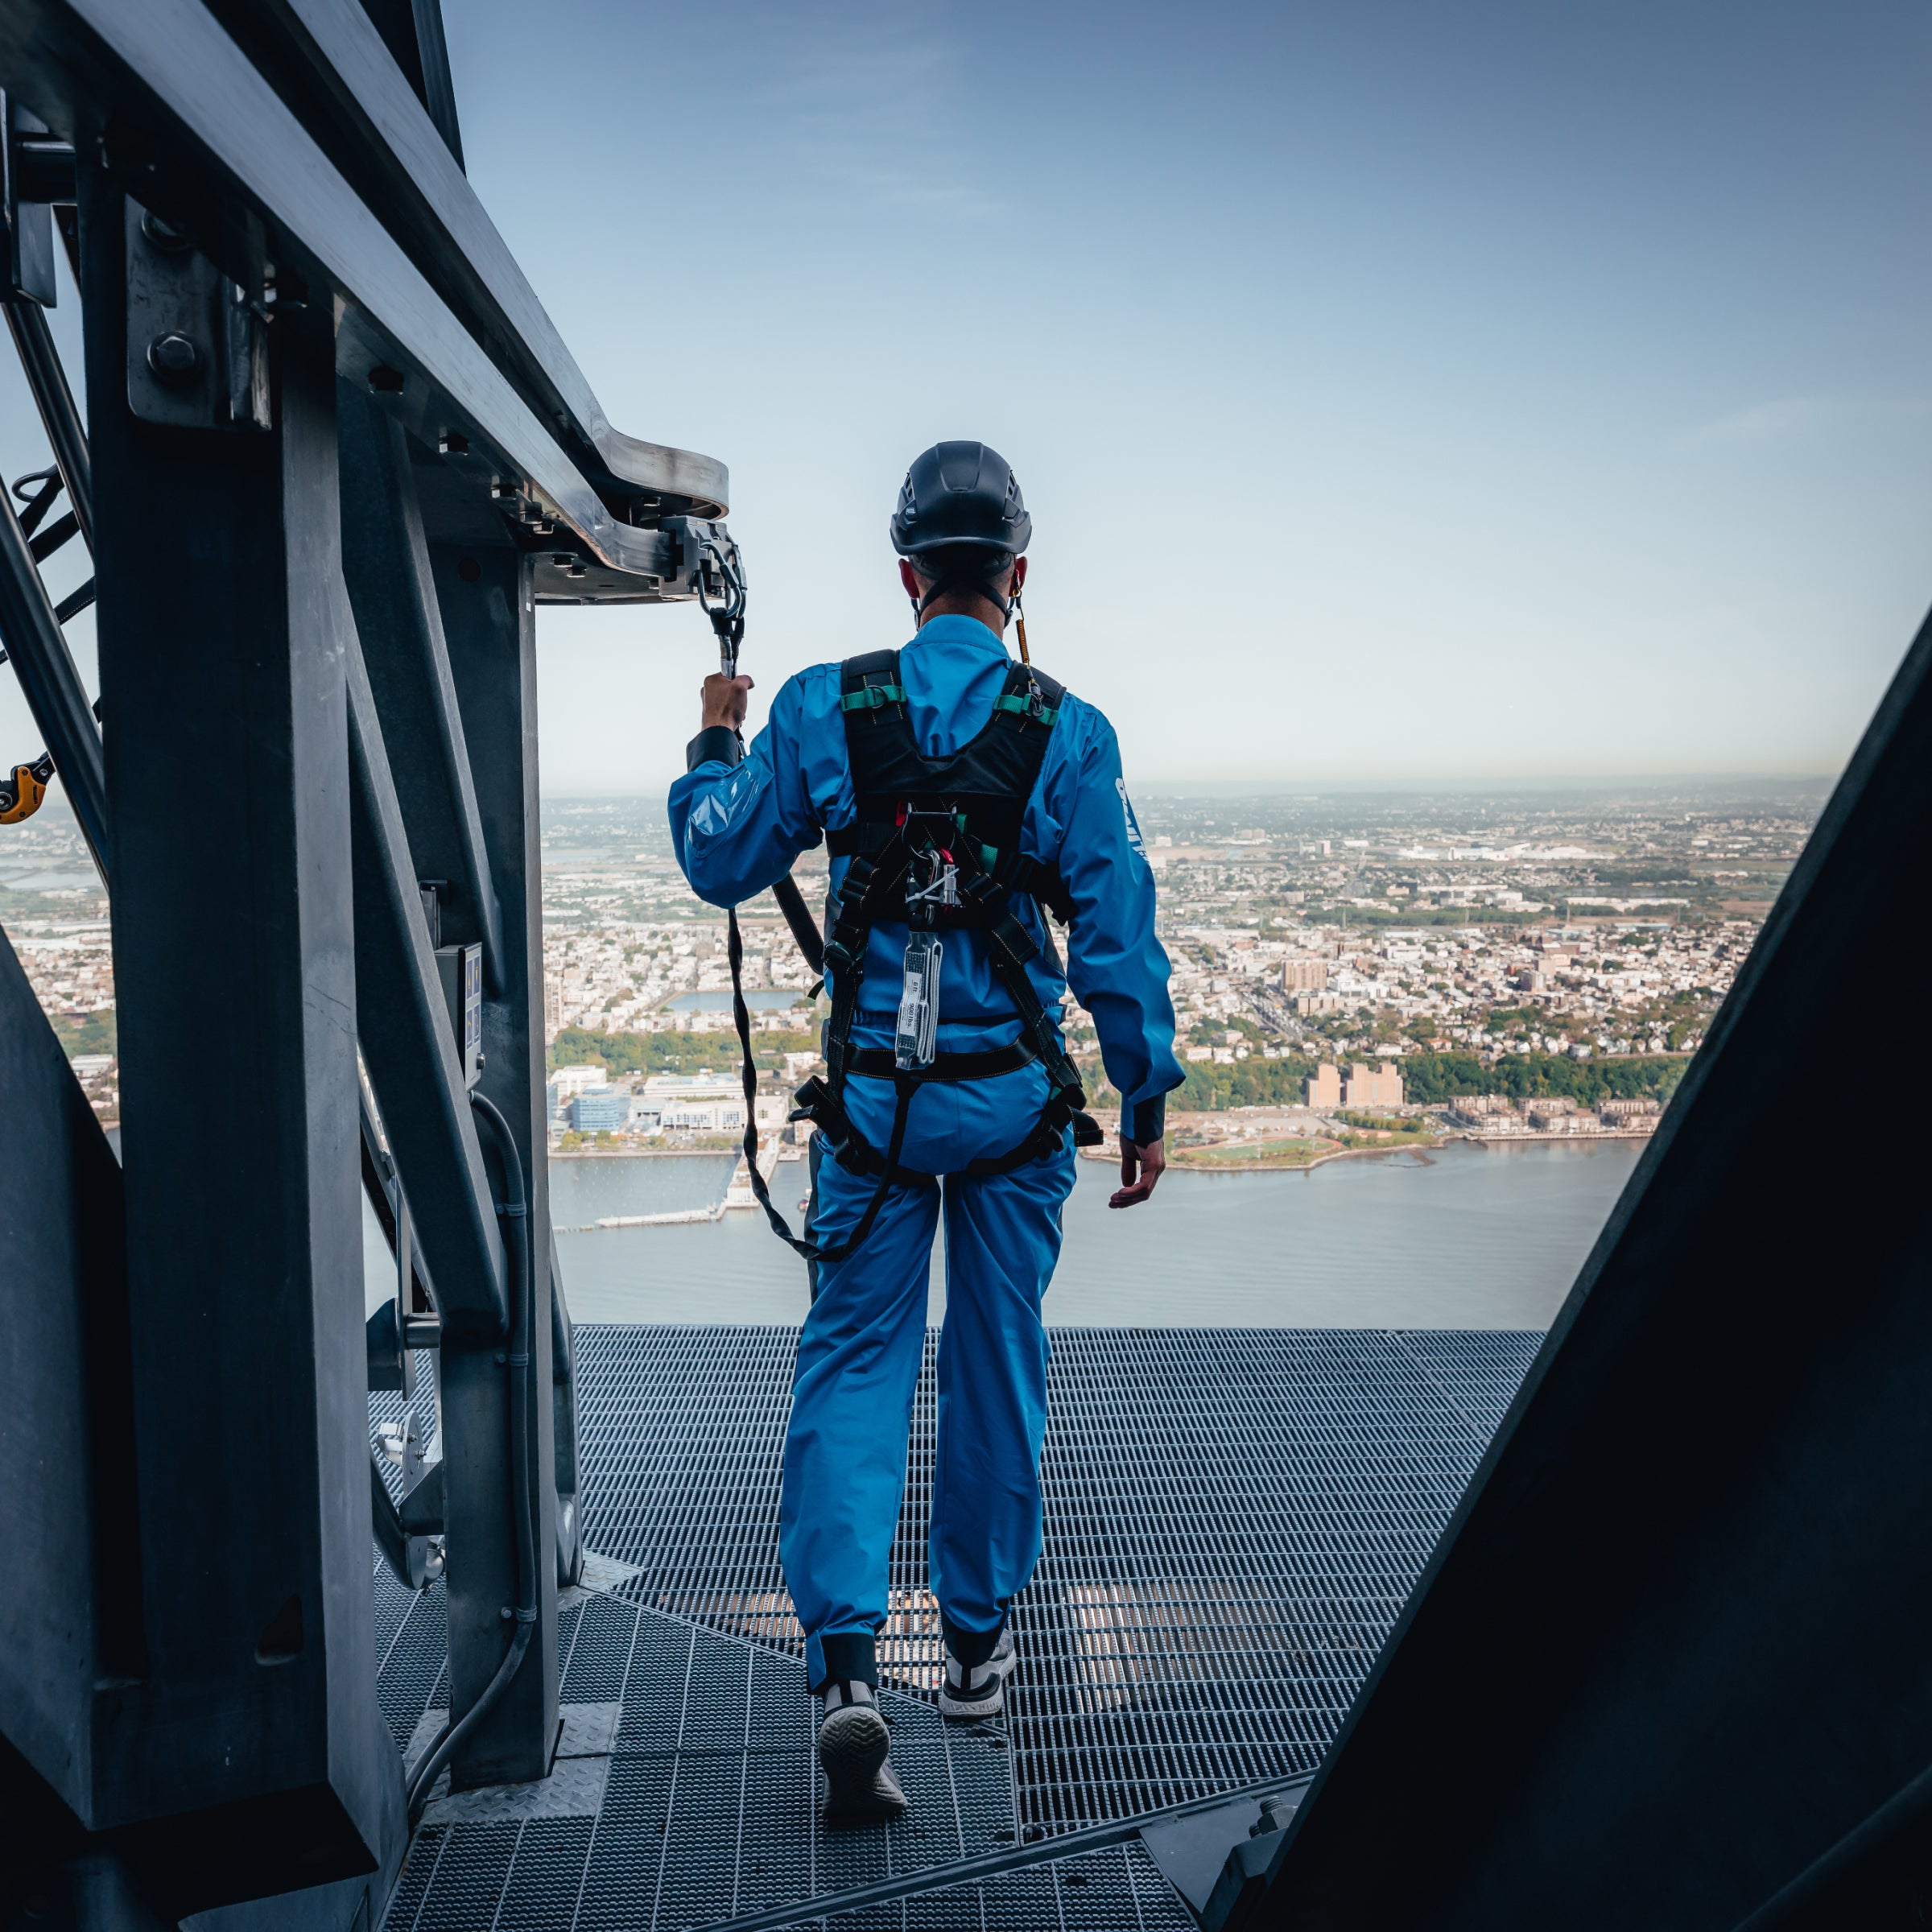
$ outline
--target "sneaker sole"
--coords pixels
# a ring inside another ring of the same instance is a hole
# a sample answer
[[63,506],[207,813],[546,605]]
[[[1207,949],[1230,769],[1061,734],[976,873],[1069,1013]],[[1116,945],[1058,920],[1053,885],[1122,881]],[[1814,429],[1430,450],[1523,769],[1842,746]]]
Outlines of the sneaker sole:
[[938,1707],[943,1718],[962,1721],[977,1719],[996,1715],[1004,1708],[1004,1682],[997,1680],[990,1690],[976,1699],[956,1698],[943,1685],[938,1695]]
[[852,1704],[829,1715],[821,1728],[817,1749],[829,1786],[826,1814],[828,1819],[857,1822],[900,1816],[908,1807],[902,1798],[896,1800],[879,1793],[876,1783],[890,1754],[890,1738],[887,1724],[874,1707]]

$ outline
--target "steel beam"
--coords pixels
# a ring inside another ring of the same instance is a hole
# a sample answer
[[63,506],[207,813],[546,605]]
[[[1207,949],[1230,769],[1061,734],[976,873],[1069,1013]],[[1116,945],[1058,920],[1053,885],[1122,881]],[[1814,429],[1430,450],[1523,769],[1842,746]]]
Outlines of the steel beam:
[[1916,1038],[1932,987],[1918,923],[1932,840],[1932,623],[1917,638],[1293,1825],[1258,1923],[1316,1932],[1646,1929],[1649,1932],[1917,1924],[1932,1893],[1932,1536],[1931,1193],[1911,1133],[1792,1133],[1817,1117],[1816,1015],[1832,989],[1857,985],[1861,1029],[1879,1041]]
[[56,613],[10,498],[0,492],[0,633],[27,701],[104,882],[109,880],[111,854],[101,737]]
[[444,133],[386,51],[382,34],[351,0],[214,0],[213,11],[266,72],[311,135],[427,277],[442,299],[501,353],[510,379],[607,495],[619,498],[648,493],[688,502],[699,516],[723,516],[730,493],[726,467],[715,460],[628,436],[616,430],[469,181]]
[[341,617],[353,791],[354,939],[358,1025],[365,1059],[393,1155],[412,1207],[413,1232],[423,1249],[444,1325],[485,1347],[499,1347],[509,1322],[502,1248],[466,1088],[456,1057],[455,1034],[439,979],[380,720],[345,591],[338,581],[331,595]]
[[131,1415],[122,1173],[5,935],[0,933],[0,1114],[12,1124],[0,1177],[0,1732],[12,1746],[0,1758],[0,1924],[60,1859],[82,1851],[95,1774],[95,1707],[101,1683],[137,1681],[146,1673]]
[[[504,923],[505,980],[499,997],[485,1001],[483,1090],[510,1123],[530,1190],[528,1240],[539,1294],[530,1345],[530,1462],[535,1492],[540,1616],[530,1650],[516,1679],[452,1767],[457,1787],[542,1777],[556,1734],[555,1551],[557,1546],[551,1323],[543,1299],[550,1246],[541,1005],[541,878],[534,609],[528,567],[508,544],[431,552],[436,582],[469,748],[491,872],[499,887]],[[444,1344],[440,1393],[445,1447],[445,1522],[449,1553],[448,1614],[453,1711],[466,1708],[489,1681],[504,1652],[503,1606],[514,1601],[515,1561],[506,1454],[510,1418],[506,1373],[496,1352],[459,1339]]]
[[80,162],[82,282],[98,540],[100,662],[107,716],[106,791],[124,865],[114,892],[131,1366],[146,1666],[138,1682],[103,1686],[97,1699],[89,1827],[105,1832],[170,1914],[392,1869],[402,1848],[400,1766],[376,1704],[360,1213],[348,734],[332,373],[326,315],[309,316],[311,360],[286,326],[279,331],[276,419],[270,432],[180,433],[136,422],[127,407],[123,197],[91,147]]
[[457,317],[241,49],[196,0],[0,0],[0,72],[78,147],[105,138],[109,118],[118,122],[108,150],[139,184],[147,204],[185,220],[196,206],[225,205],[234,216],[195,239],[244,288],[262,288],[266,262],[276,265],[276,301],[315,305],[332,293],[340,300],[337,368],[349,379],[390,387],[399,414],[430,443],[460,441],[480,470],[518,480],[597,562],[625,577],[659,580],[673,576],[673,543],[663,531],[635,527],[613,510],[479,336]]
[[484,844],[473,774],[433,582],[407,431],[378,404],[345,384],[339,397],[345,577],[418,879],[444,881],[442,943],[481,943],[487,989],[494,993],[504,983],[502,920]]
[[92,464],[84,427],[43,310],[34,303],[23,301],[6,304],[9,326],[80,530],[91,551],[93,546]]
[[461,140],[440,0],[362,0],[364,13],[373,21],[396,64],[459,167],[464,166]]
[[111,1853],[96,1852],[79,1856],[47,1875],[25,1899],[19,1916],[9,1923],[51,1932],[171,1932],[164,1920],[155,1912],[125,1861]]

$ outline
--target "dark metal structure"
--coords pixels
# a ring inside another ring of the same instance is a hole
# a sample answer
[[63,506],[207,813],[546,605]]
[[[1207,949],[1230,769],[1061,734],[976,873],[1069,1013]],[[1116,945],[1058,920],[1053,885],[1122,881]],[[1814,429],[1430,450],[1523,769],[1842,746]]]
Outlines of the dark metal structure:
[[[773,1542],[783,1336],[592,1337],[583,1353],[622,1453],[580,1452],[577,1354],[550,1242],[544,1156],[534,621],[541,601],[686,598],[729,543],[721,466],[613,431],[469,188],[435,0],[0,0],[0,296],[52,458],[0,499],[0,638],[112,900],[123,1123],[118,1159],[95,1123],[4,941],[0,962],[0,1926],[349,1932],[452,1922],[487,1893],[494,1923],[635,1924],[634,1893],[762,1927],[884,1907],[907,1923],[1172,1924],[1178,1894],[1211,1926],[1729,1929],[1919,1926],[1932,1911],[1932,1309],[1928,1198],[1910,1138],[1813,1137],[1793,1174],[1761,1137],[1815,1107],[1818,989],[1860,976],[1870,1038],[1916,1038],[1926,978],[1912,911],[1932,832],[1932,631],[1918,641],[1697,1062],[1485,1457],[1516,1344],[1405,1338],[1323,1344],[1100,1334],[1063,1347],[1061,1405],[1047,1558],[1018,1613],[1024,1662],[1003,1743],[1008,1825],[957,1794],[992,1789],[970,1739],[923,1738],[956,1809],[908,1865],[793,1878],[746,1836],[812,1838],[809,1728]],[[888,1658],[910,1747],[933,1662],[917,1539],[904,1546]],[[85,324],[85,418],[45,321],[64,258]],[[366,1199],[394,1249],[394,1296],[365,1322],[358,1225]],[[737,1776],[731,1867],[671,1841]],[[765,1389],[755,1452],[713,1385],[731,1348]],[[100,702],[82,687],[62,626],[91,603],[99,621]],[[460,1810],[508,1786],[547,1793],[510,1834]],[[93,573],[56,603],[39,567],[73,543]],[[587,1512],[616,1571],[580,1596]],[[432,1806],[398,1894],[415,1800]]]
[[1818,1062],[1807,1044],[1823,989],[1859,984],[1869,1038],[1905,1040],[1922,1022],[1927,977],[1915,919],[1932,833],[1932,623],[1914,642],[1663,1124],[1607,1228],[1285,1844],[1259,1923],[1305,1928],[1724,1928],[1918,1926],[1932,1910],[1932,1198],[1910,1135],[1814,1134],[1796,1171],[1768,1132],[1810,1108]]
[[[543,1777],[557,1744],[556,1593],[580,1568],[572,1342],[548,1237],[543,1108],[534,614],[539,601],[688,597],[702,545],[727,546],[722,466],[614,431],[468,187],[435,0],[0,0],[6,312],[54,460],[0,509],[0,636],[111,897],[123,1115],[118,1162],[88,1112],[11,957],[0,947],[0,1088],[12,1131],[0,1185],[6,1264],[0,1393],[0,1920],[134,1926],[217,1910],[222,1926],[373,1926],[407,1843],[402,1770],[378,1708],[370,1534],[411,1585],[445,1578],[456,1788]],[[85,343],[85,421],[46,324],[63,252],[79,293]],[[366,1189],[397,1254],[397,1297],[365,1325],[359,1195]],[[399,1472],[370,1463],[369,1388],[411,1403]],[[100,703],[82,688],[61,625],[90,601],[98,610]],[[92,580],[56,607],[39,567],[69,541],[93,553]]]

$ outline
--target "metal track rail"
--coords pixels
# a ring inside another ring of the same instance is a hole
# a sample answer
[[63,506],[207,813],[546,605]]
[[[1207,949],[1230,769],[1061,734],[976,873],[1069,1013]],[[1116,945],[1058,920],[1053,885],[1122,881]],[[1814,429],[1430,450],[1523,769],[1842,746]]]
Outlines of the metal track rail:
[[1312,1773],[1287,1780],[1278,1778],[1233,1787],[1213,1795],[1040,1839],[1031,1843],[929,1868],[712,1923],[704,1932],[772,1932],[903,1899],[1002,1876],[1018,1871],[1116,1847],[1141,1835],[1146,1827],[1215,1811],[1243,1801],[1307,1791]]
[[[311,303],[331,290],[343,304],[337,328],[337,368],[345,377],[384,393],[420,439],[460,458],[481,485],[493,470],[506,487],[526,489],[544,515],[566,524],[592,559],[633,582],[629,595],[650,596],[679,574],[676,547],[667,534],[622,521],[464,320],[455,313],[239,47],[196,0],[6,0],[0,6],[0,68],[57,128],[101,139],[102,122],[132,122],[129,186],[172,217],[204,199],[252,211],[275,252],[256,256],[244,222],[200,242],[244,289],[262,287],[265,261],[272,260],[278,278],[270,304]],[[722,468],[708,464],[704,481],[717,483]]]

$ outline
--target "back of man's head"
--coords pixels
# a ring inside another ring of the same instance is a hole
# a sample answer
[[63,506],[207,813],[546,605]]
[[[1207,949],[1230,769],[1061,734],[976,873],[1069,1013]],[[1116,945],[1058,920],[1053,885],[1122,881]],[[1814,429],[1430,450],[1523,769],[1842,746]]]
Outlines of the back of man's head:
[[1009,578],[1031,538],[1031,522],[1011,466],[991,447],[976,442],[956,441],[937,444],[914,459],[906,476],[890,528],[894,546],[920,582],[922,612],[940,599],[985,597],[1005,611],[1013,588]]
[[914,572],[924,584],[943,585],[953,591],[997,594],[1010,574],[1016,559],[1010,552],[964,544],[943,547],[924,552],[910,559]]

